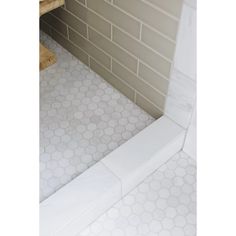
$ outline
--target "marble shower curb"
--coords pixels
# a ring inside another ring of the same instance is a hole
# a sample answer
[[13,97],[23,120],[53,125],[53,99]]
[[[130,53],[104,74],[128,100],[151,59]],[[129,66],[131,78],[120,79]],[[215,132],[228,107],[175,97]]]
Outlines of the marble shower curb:
[[182,148],[186,131],[178,125],[165,116],[163,116],[108,155],[99,162],[83,173],[40,204],[40,236],[75,236],[87,226],[140,183],[146,177],[167,161]]

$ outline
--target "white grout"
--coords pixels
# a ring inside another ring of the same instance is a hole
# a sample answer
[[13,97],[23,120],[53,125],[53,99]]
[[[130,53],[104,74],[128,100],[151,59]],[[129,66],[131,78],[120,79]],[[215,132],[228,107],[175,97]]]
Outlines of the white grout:
[[179,21],[179,18],[175,16],[171,13],[165,10],[160,7],[159,7],[156,5],[152,4],[152,3],[145,0],[140,0],[143,2],[147,5],[151,6],[150,7],[155,9],[159,11],[169,17],[177,22]]
[[126,69],[135,76],[139,78],[137,79],[139,79],[147,85],[152,88],[161,95],[165,97],[166,97],[166,94],[165,94],[159,90],[160,89],[154,87],[145,80],[142,78],[138,76],[136,75],[138,74],[136,74],[125,66],[126,65],[121,64],[120,62],[115,59],[113,59],[115,62]]

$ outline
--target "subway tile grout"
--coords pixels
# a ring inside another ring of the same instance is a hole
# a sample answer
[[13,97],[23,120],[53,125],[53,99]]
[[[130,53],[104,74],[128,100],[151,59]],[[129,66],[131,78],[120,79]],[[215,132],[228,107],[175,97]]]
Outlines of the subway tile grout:
[[[142,61],[143,64],[147,65],[147,63],[143,62],[142,59],[141,59],[134,55],[126,49],[124,48],[120,45],[114,41],[111,41],[110,39],[110,41],[124,51],[128,54],[133,57],[138,61],[138,60]],[[152,68],[152,70],[158,74],[166,79],[168,78],[160,72],[150,66],[148,67]],[[99,32],[95,29],[93,27],[89,26],[90,28],[100,35],[103,36],[103,34]],[[112,28],[117,26],[112,25]],[[172,61],[168,63],[173,63],[173,61]],[[87,39],[91,42],[89,39],[89,38]],[[112,57],[111,54],[110,56]],[[99,46],[98,48],[100,48]]]
[[158,52],[154,49],[150,47],[150,46],[146,44],[142,41],[136,40],[138,39],[134,37],[129,35],[126,31],[119,27],[115,26],[119,30],[123,33],[127,35],[132,38],[132,39],[136,41],[143,46],[147,47],[149,49],[154,53],[158,55],[164,59],[165,60],[169,62],[170,63],[172,63],[173,60],[172,60]]
[[136,90],[128,84],[128,83],[118,76],[116,75],[111,71],[110,71],[103,65],[95,59],[96,58],[91,57],[97,64],[110,73],[116,78],[122,82],[129,88],[134,91]]
[[[78,20],[85,24],[87,28],[88,27],[89,27],[95,30],[95,28],[90,25],[82,19],[77,16],[73,13],[68,10],[66,10],[67,12],[73,16]],[[111,38],[102,33],[99,34],[101,34],[108,39],[111,40]],[[106,24],[107,22],[110,26],[112,24],[110,22],[106,20]],[[76,32],[78,32],[77,30]]]
[[136,74],[125,66],[126,65],[121,64],[120,62],[115,59],[113,59],[115,62],[126,69],[135,76],[139,78],[137,79],[139,79],[147,85],[152,88],[157,92],[161,94],[160,95],[164,96],[164,97],[168,96],[162,92],[158,89],[154,87],[142,78],[138,76],[136,75],[138,74]]
[[[121,9],[115,5],[111,5],[115,8],[132,18],[136,21],[148,27],[154,31],[159,34],[166,39],[167,39],[171,42],[175,44],[175,39],[173,39],[164,33],[163,33],[155,28],[142,21],[138,18],[125,11],[122,9]],[[101,15],[94,10],[88,7],[87,7],[88,9],[98,16],[112,24],[118,27],[117,25]],[[132,35],[128,33],[130,32],[126,32],[130,35]]]
[[[120,65],[126,69],[131,73],[136,76],[143,82],[153,89],[157,92],[161,94],[161,95],[166,97],[168,95],[166,94],[165,94],[158,89],[154,87],[136,74],[131,70],[124,65],[116,59],[110,55],[106,53],[106,52],[95,45],[91,41],[87,39],[76,31],[72,29],[68,26],[69,29],[73,31],[77,34],[82,37],[86,40],[90,42],[93,46],[100,50],[110,58],[111,65],[113,60]],[[68,40],[75,46],[82,50],[84,52],[91,57],[89,54],[80,47],[73,42],[71,40],[68,33]],[[105,68],[110,72],[117,77],[117,75],[116,75],[106,67],[103,68]],[[52,27],[53,29],[54,30],[61,35],[62,35],[61,33],[56,30],[56,29]],[[112,68],[112,66],[109,67]],[[63,37],[65,38],[64,35]],[[141,62],[143,63],[142,60]],[[96,61],[97,63],[97,60]]]
[[[143,97],[156,108],[162,112],[164,113],[164,108],[161,108],[155,104],[142,94],[140,92],[136,91],[136,92],[138,95]],[[136,94],[136,96],[137,96],[137,95]]]
[[[135,16],[134,16],[130,13],[125,11],[125,10],[114,4],[113,6],[117,9],[118,9],[124,13],[125,14],[132,18],[133,18],[141,24],[141,23],[148,26],[152,28],[157,32],[164,36],[166,38],[172,41],[176,41],[164,33],[161,32],[147,23],[143,22],[142,20]],[[176,21],[178,23],[179,21],[180,20]]]
[[[70,31],[71,30],[75,32],[74,33],[78,34],[78,35],[90,43],[97,49],[101,51],[105,54],[107,55],[105,56],[108,56],[111,60],[112,56],[96,45],[91,41],[90,42],[89,38],[84,37],[84,36],[69,26]],[[88,35],[89,37],[89,34]]]
[[179,22],[179,18],[175,16],[169,12],[165,10],[160,7],[156,6],[158,5],[151,4],[153,3],[146,1],[148,0],[140,0],[143,2],[147,5],[148,5],[152,8],[153,8],[158,11],[163,13],[164,14],[177,22]]
[[139,40],[142,41],[142,35],[143,23],[141,23],[140,28]]

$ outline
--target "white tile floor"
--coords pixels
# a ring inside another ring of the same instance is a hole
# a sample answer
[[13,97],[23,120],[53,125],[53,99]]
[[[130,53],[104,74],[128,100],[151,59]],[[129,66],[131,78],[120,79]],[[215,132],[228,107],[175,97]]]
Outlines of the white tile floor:
[[146,179],[125,197],[117,203],[88,227],[77,236],[196,236],[196,166],[195,161],[188,156],[184,152],[180,152],[173,157],[165,164]]
[[41,149],[40,158],[40,200],[42,201],[102,158],[110,152],[125,142],[154,121],[154,119],[128,99],[112,87],[101,78],[45,34],[41,32],[41,42],[57,54],[57,63],[40,73],[40,145]]

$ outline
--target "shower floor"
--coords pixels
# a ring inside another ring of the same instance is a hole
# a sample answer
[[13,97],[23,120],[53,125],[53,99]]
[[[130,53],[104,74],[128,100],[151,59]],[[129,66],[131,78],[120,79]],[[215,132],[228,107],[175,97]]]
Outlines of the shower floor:
[[84,171],[153,122],[153,118],[131,101],[116,90],[98,75],[77,59],[48,36],[41,32],[41,42],[55,53],[57,57],[57,63],[40,72],[40,201],[44,200]]

